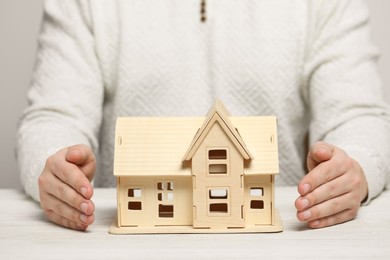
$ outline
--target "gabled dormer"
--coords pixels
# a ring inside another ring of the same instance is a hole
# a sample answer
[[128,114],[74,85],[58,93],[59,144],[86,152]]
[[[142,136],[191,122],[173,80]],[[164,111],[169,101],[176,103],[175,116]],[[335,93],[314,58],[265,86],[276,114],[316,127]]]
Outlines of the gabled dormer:
[[198,130],[195,136],[186,153],[183,158],[183,161],[187,161],[191,160],[194,154],[211,130],[216,125],[222,129],[224,133],[231,141],[238,150],[242,156],[245,160],[249,160],[253,159],[252,155],[247,148],[237,129],[233,125],[229,118],[230,115],[225,107],[221,101],[217,100],[211,110],[209,111],[203,124]]
[[193,224],[195,228],[241,228],[245,226],[244,213],[244,162],[253,159],[242,138],[239,133],[230,120],[228,113],[222,102],[217,101],[207,115],[203,124],[198,130],[186,153],[183,158],[183,161],[191,161],[191,170],[193,178],[193,205],[194,209]]

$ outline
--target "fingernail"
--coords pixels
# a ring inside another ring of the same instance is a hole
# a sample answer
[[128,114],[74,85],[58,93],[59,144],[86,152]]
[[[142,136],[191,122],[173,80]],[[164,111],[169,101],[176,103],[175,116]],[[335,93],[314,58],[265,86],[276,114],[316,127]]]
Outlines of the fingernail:
[[85,213],[87,213],[88,208],[88,204],[86,203],[81,203],[80,206],[81,210]]
[[83,224],[77,223],[75,224],[80,228],[84,228],[85,226]]
[[315,227],[319,226],[320,222],[319,220],[316,220],[310,223],[311,225],[311,227]]
[[307,208],[308,205],[309,207],[310,201],[307,199],[303,199],[301,200],[301,204],[303,208],[303,209]]
[[309,192],[311,187],[310,184],[304,184],[303,186],[303,190],[304,194],[308,193]]
[[311,217],[311,212],[309,211],[304,211],[303,214],[304,220],[305,220]]
[[86,197],[87,195],[88,189],[84,187],[81,187],[80,191],[83,196]]
[[78,149],[76,149],[69,152],[75,155],[80,155],[81,153],[82,152]]
[[80,220],[85,223],[87,223],[87,216],[83,214],[80,215]]
[[317,152],[322,153],[326,152],[329,150],[325,147],[322,147],[318,149]]

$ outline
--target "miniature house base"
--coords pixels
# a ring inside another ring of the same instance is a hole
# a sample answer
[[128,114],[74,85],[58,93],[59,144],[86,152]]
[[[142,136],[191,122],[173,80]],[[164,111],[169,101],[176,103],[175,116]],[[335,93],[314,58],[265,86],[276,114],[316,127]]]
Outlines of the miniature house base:
[[229,233],[269,233],[282,232],[283,228],[281,219],[279,214],[277,210],[275,212],[275,221],[274,225],[247,226],[243,228],[227,228],[215,229],[195,228],[192,226],[163,226],[137,227],[127,226],[119,227],[117,220],[116,217],[109,229],[110,234],[124,235],[135,234],[197,234],[216,233],[220,234]]
[[117,216],[108,232],[114,234],[191,233],[231,233],[276,232],[283,231],[280,217],[274,206],[274,179],[279,171],[278,161],[277,122],[275,117],[230,117],[222,103],[218,100],[206,117],[168,117],[164,118],[146,117],[117,118],[115,143],[114,174],[117,179]]

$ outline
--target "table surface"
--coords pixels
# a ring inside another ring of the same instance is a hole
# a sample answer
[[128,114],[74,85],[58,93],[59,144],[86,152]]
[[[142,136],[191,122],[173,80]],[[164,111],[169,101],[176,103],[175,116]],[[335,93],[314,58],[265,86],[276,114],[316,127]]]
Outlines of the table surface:
[[22,191],[14,190],[0,190],[0,259],[6,259],[181,259],[185,258],[192,259],[210,258],[217,259],[225,258],[232,259],[270,258],[287,259],[299,258],[328,259],[342,258],[359,259],[390,259],[390,190],[385,191],[368,205],[361,208],[356,219],[343,224],[321,229],[310,229],[304,224],[297,221],[294,202],[298,194],[295,187],[276,187],[276,206],[280,213],[285,231],[280,233],[262,234],[200,234],[114,235],[108,234],[108,230],[116,213],[116,189],[95,189],[94,200],[96,207],[95,222],[85,233],[66,229],[47,222],[38,204],[27,197]]

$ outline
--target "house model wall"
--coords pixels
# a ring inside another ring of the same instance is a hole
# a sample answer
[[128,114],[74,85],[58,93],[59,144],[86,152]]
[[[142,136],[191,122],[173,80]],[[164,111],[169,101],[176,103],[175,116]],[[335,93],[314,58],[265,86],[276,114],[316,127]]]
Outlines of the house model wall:
[[192,233],[265,232],[282,232],[281,220],[274,206],[274,179],[279,171],[278,161],[277,122],[276,117],[231,117],[222,103],[217,101],[206,117],[127,117],[117,119],[115,142],[114,175],[117,179],[117,216],[108,232],[115,234],[150,233]]

